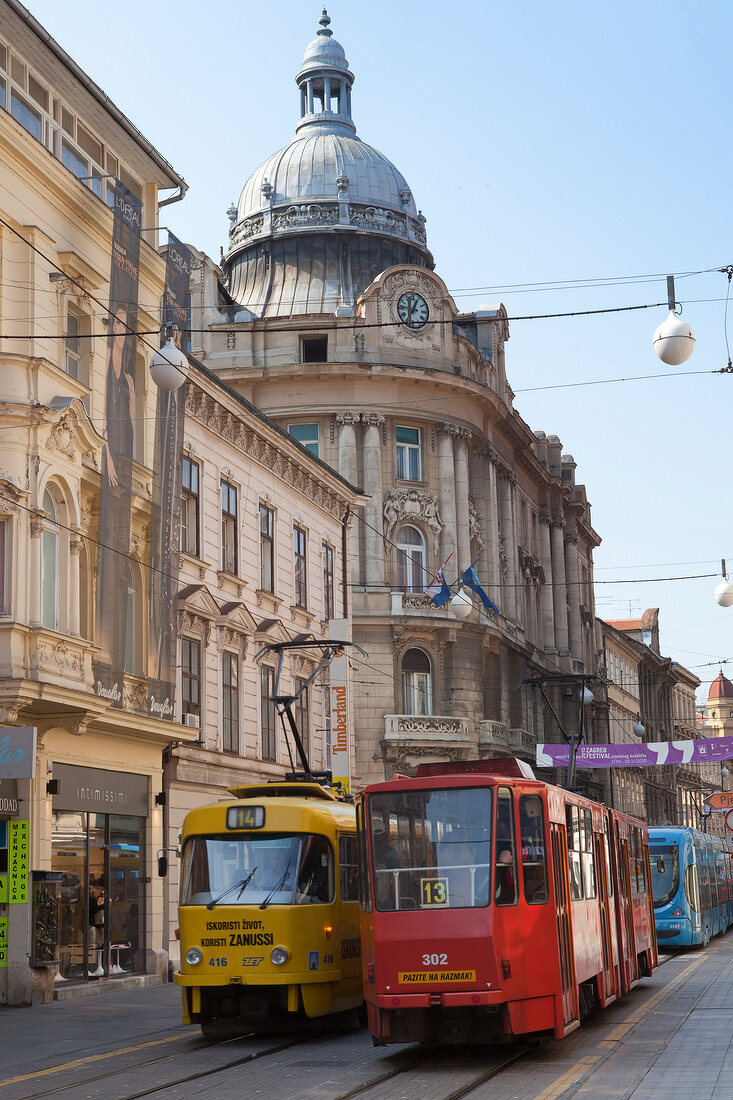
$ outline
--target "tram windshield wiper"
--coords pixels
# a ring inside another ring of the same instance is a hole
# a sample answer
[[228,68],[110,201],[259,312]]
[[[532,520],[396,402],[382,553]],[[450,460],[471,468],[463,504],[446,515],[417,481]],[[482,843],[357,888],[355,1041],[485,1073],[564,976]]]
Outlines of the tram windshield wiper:
[[283,887],[289,874],[292,863],[292,853],[282,876],[268,894],[260,905],[260,909],[263,910],[267,907],[273,895]]
[[239,900],[249,884],[257,870],[256,865],[251,872],[246,877],[230,886],[217,897],[205,905],[207,909],[211,910],[226,896],[238,888],[237,900]]

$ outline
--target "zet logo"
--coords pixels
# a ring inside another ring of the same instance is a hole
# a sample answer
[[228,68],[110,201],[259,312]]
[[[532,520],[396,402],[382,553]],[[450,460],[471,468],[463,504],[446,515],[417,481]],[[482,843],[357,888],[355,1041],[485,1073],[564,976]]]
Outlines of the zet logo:
[[308,967],[309,971],[317,971],[319,967],[319,951],[309,951]]

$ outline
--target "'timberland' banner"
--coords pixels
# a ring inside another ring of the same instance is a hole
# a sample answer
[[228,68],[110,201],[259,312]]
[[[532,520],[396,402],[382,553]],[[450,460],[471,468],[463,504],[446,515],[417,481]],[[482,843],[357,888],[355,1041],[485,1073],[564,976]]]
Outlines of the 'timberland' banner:
[[128,599],[140,582],[131,571],[130,548],[131,502],[135,431],[135,367],[141,216],[142,202],[117,179],[115,186],[112,257],[110,283],[110,309],[105,409],[105,445],[103,450],[98,533],[98,571],[95,615],[96,621],[95,638],[101,650],[94,662],[94,692],[122,708],[126,652],[131,657],[132,647],[128,648],[127,623]]
[[[172,720],[174,715],[176,652],[176,600],[180,541],[181,477],[186,384],[174,392],[157,390],[155,452],[151,525],[151,556],[149,642],[149,712],[151,716]],[[174,324],[173,336],[178,347],[185,351],[190,326],[189,298],[192,255],[189,249],[169,233],[166,288],[163,313],[166,326]]]
[[[733,757],[733,736],[718,738],[630,744],[603,744],[599,745],[581,744],[576,750],[576,767],[591,768],[634,767],[696,763],[706,763],[726,760]],[[555,744],[538,744],[536,748],[536,762],[538,767],[564,767],[569,764],[570,747],[567,743]]]

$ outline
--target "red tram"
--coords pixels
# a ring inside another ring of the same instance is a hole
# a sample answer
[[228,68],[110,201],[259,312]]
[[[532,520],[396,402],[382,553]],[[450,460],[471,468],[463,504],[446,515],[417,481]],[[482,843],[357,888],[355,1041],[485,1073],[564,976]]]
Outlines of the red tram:
[[420,765],[416,776],[368,786],[358,800],[357,817],[361,868],[361,933],[363,977],[370,1029],[375,1045],[405,1042],[494,1042],[529,1033],[568,1035],[593,1005],[606,1006],[658,966],[646,827],[641,821],[534,778],[529,766],[515,759]]

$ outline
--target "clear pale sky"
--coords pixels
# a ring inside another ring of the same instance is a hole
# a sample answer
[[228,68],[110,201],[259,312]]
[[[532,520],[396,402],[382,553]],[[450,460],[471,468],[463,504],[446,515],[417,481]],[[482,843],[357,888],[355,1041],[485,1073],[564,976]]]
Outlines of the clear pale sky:
[[[666,306],[601,316],[511,322],[506,367],[518,410],[531,428],[557,434],[578,463],[577,478],[587,485],[594,526],[604,541],[596,554],[596,575],[597,585],[597,613],[604,618],[638,617],[644,608],[660,606],[662,651],[699,675],[703,697],[722,660],[733,660],[733,609],[719,609],[711,594],[719,578],[638,583],[640,578],[719,574],[723,556],[733,569],[729,463],[733,375],[710,374],[727,364],[724,318],[727,277],[712,270],[733,263],[730,224],[732,161],[729,82],[733,13],[730,2],[620,1],[610,5],[532,0],[354,4],[336,0],[328,5],[334,31],[356,76],[352,108],[359,136],[395,161],[427,218],[428,243],[460,309],[503,300],[511,317],[666,302],[666,274],[707,272],[677,277],[677,296],[698,340],[693,357],[681,368],[666,368],[652,352],[652,332],[667,315]],[[191,185],[186,200],[163,211],[174,233],[217,258],[228,239],[226,209],[259,163],[292,138],[299,100],[294,77],[321,12],[320,3],[130,0],[122,7],[75,0],[31,0],[31,11]],[[599,385],[572,384],[665,373],[673,377]],[[551,286],[518,292],[517,283]]]

